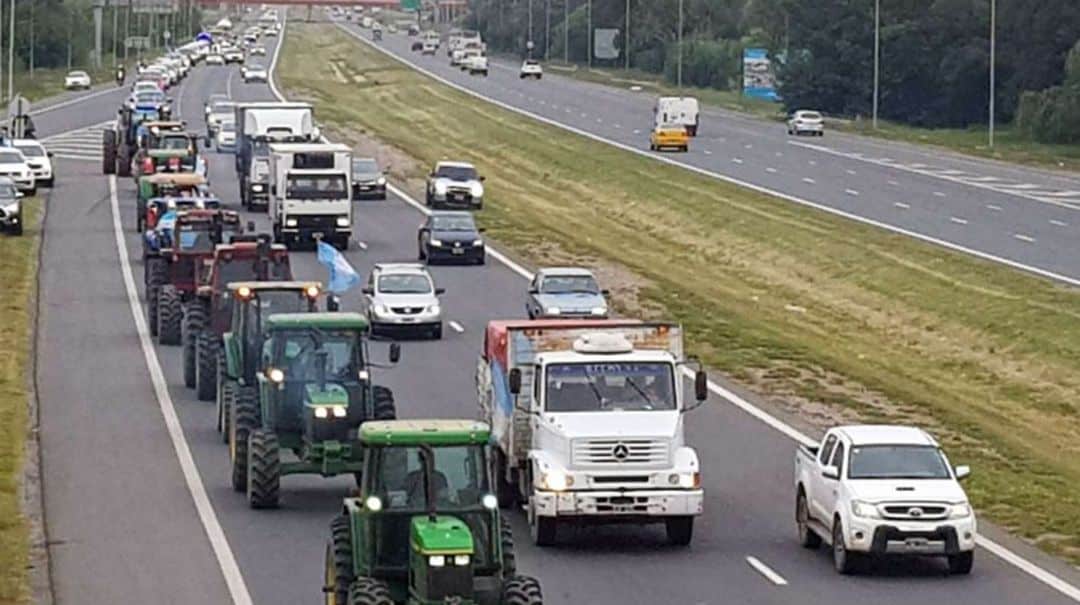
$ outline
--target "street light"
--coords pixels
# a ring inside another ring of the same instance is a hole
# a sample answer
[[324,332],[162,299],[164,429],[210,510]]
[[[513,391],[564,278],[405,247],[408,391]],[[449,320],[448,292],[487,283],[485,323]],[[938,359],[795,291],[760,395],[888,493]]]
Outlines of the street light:
[[680,90],[682,87],[682,74],[683,52],[683,0],[678,0],[678,22],[677,45],[677,86]]
[[873,91],[872,110],[872,127],[876,130],[878,126],[879,88],[880,56],[880,0],[875,0],[875,20],[874,43]]
[[994,146],[995,123],[995,89],[996,37],[996,0],[991,0],[990,7],[990,56],[989,79],[989,98],[988,143],[991,148]]

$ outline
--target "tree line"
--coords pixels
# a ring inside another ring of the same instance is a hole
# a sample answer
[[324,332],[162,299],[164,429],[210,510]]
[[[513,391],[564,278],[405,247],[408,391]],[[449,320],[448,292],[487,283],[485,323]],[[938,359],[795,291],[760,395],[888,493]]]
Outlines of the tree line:
[[[729,90],[740,89],[743,48],[767,48],[779,80],[779,92],[787,109],[812,107],[830,114],[852,117],[870,115],[873,95],[874,0],[683,0],[683,84]],[[880,117],[923,127],[962,127],[988,121],[991,0],[880,0]],[[1075,142],[1080,140],[1080,74],[1067,79],[1066,63],[1080,40],[1080,0],[996,0],[996,118],[1003,123],[1013,121],[1038,140]],[[594,28],[619,28],[615,41],[621,57],[613,61],[593,61],[594,66],[625,67],[625,51],[629,51],[629,67],[661,75],[673,82],[678,50],[678,0],[630,0],[630,41],[624,41],[627,0],[471,0],[467,24],[481,30],[492,49],[523,54],[528,36],[529,6],[532,10],[534,55],[579,63],[587,62],[589,9]]]

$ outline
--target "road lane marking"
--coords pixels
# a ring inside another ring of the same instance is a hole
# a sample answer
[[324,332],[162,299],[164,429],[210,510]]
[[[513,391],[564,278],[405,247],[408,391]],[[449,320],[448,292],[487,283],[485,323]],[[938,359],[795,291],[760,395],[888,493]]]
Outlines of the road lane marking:
[[987,204],[986,207],[987,208],[993,211],[1002,211],[1002,208],[999,206],[991,204]]
[[777,169],[772,167],[767,167],[766,170],[767,173],[776,173],[777,171]]
[[788,584],[786,580],[776,572],[769,567],[754,556],[747,556],[745,559],[750,566],[775,585],[780,586],[784,586]]
[[933,194],[934,196],[939,197],[946,197],[946,195],[944,192],[934,191]]
[[902,202],[895,202],[893,205],[896,207],[903,209],[909,209],[910,207],[911,206],[907,204]]
[[366,250],[368,249],[368,245],[364,241],[360,240],[356,240],[356,243],[358,247],[362,250]]
[[858,191],[853,189],[846,189],[845,192],[849,195],[854,196],[858,196],[860,195]]
[[742,164],[743,162],[743,160],[742,159],[737,157],[733,157],[731,161],[734,163],[738,164]]
[[121,271],[138,338],[142,349],[154,392],[187,487],[192,497],[199,518],[224,577],[233,605],[254,605],[221,524],[216,515],[196,465],[169,392],[166,380],[149,333],[147,324],[136,286],[121,222],[115,175],[110,175],[108,181],[114,233]]
[[1066,222],[1054,219],[1049,219],[1050,224],[1061,227],[1066,227],[1069,225]]
[[951,218],[950,216],[950,221],[956,224],[965,225],[969,222],[965,219],[953,216]]
[[109,87],[102,90],[95,92],[79,96],[75,98],[38,109],[29,111],[30,116],[35,116],[80,103],[89,99],[124,90],[124,87]]
[[713,152],[707,149],[706,149],[702,152],[706,155],[711,155],[712,153]]
[[1015,239],[1029,243],[1033,243],[1036,241],[1033,237],[1022,234],[1014,234]]
[[816,166],[817,164],[817,162],[813,160],[810,160],[809,159],[808,164],[812,166]]
[[463,333],[465,331],[463,326],[459,323],[452,320],[448,322],[448,323],[451,328],[455,331],[459,333]]
[[852,175],[853,176],[857,174],[855,170],[847,169],[846,172],[848,175]]
[[897,186],[900,184],[895,180],[887,180],[888,184],[892,186]]
[[815,184],[816,182],[815,180],[809,177],[805,177],[801,180],[805,183],[811,184]]

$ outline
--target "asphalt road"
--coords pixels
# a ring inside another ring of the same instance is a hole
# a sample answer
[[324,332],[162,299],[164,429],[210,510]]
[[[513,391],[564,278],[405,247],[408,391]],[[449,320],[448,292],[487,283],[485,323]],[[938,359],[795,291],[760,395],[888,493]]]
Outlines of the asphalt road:
[[[107,179],[100,175],[100,163],[92,159],[59,161],[57,188],[50,194],[42,282],[43,323],[38,351],[46,509],[53,575],[58,603],[228,603],[230,594],[220,567],[221,547],[233,556],[251,602],[269,605],[319,602],[323,552],[329,520],[352,485],[350,479],[286,478],[281,510],[252,512],[228,484],[227,453],[215,430],[213,404],[199,402],[181,383],[179,348],[155,347],[144,355],[125,293]],[[659,528],[610,527],[564,532],[560,546],[539,551],[530,545],[522,514],[511,513],[518,541],[519,568],[541,578],[548,603],[799,604],[945,602],[963,604],[1058,604],[1074,602],[982,550],[971,577],[943,577],[944,565],[934,561],[891,562],[857,578],[834,575],[827,553],[801,550],[794,539],[791,484],[793,441],[716,396],[689,422],[688,435],[702,459],[708,511],[699,521],[693,546],[684,550],[668,547]],[[490,259],[484,267],[434,267],[432,273],[445,292],[445,314],[463,330],[446,329],[442,342],[405,342],[402,361],[395,369],[378,371],[375,378],[394,389],[400,417],[476,417],[473,370],[487,320],[522,315],[525,280],[509,267]],[[421,213],[401,200],[358,203],[355,225],[359,245],[347,257],[363,275],[374,262],[415,260],[415,236]],[[178,111],[196,131],[202,128],[202,99],[229,89],[239,101],[272,98],[266,85],[240,85],[236,68],[199,67],[174,94]],[[97,104],[55,110],[54,142],[66,141],[63,131],[89,132],[115,111],[105,94]],[[135,196],[131,179],[117,179],[117,203],[127,255],[137,260],[138,237],[130,228]],[[237,189],[230,156],[211,155],[211,183],[217,193],[237,208]],[[327,274],[310,252],[295,252],[292,263],[297,277],[324,280]],[[168,404],[160,402],[149,375],[159,359],[166,383]],[[193,470],[209,501],[204,510],[188,491]],[[779,586],[747,562],[752,556],[787,581]],[[358,293],[344,298],[344,309],[360,309]],[[171,426],[163,409],[174,410],[179,423]],[[138,276],[142,268],[134,259],[129,268]],[[180,461],[189,449],[193,467]],[[178,435],[186,449],[169,441]],[[505,83],[518,87],[515,73]],[[250,215],[266,227],[265,216]],[[500,81],[496,71],[486,85]],[[224,541],[214,538],[219,524]],[[821,157],[822,169],[833,160]]]

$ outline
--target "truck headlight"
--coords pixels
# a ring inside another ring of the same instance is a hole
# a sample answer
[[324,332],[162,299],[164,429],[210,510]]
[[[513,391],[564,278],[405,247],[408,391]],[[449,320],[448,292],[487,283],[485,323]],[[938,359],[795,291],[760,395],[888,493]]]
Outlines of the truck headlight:
[[601,316],[606,315],[607,311],[606,307],[598,306],[591,309],[591,314],[594,315]]
[[972,510],[969,504],[965,502],[960,503],[951,504],[949,516],[950,519],[963,519],[972,515]]
[[442,241],[438,239],[434,238],[432,238],[429,242],[431,246],[437,247],[441,247],[442,245]]
[[336,219],[336,225],[339,227],[348,227],[352,224],[348,216],[341,216]]
[[694,489],[700,487],[701,483],[700,478],[700,473],[693,472],[691,473],[680,473],[671,477],[676,480],[671,483],[676,483],[680,488],[687,489]]
[[552,470],[543,473],[541,477],[541,486],[545,489],[558,492],[566,490],[569,486],[573,485],[573,479],[561,470]]
[[297,219],[291,218],[287,218],[285,221],[285,226],[288,227],[296,227],[298,224]]
[[470,188],[470,192],[472,197],[482,197],[484,193],[484,189],[482,185],[478,183],[473,183]]
[[561,315],[561,309],[557,307],[553,306],[552,307],[548,307],[544,310],[545,314],[550,315]]
[[871,519],[879,519],[880,517],[876,506],[870,503],[857,500],[851,502],[851,510],[854,516]]

